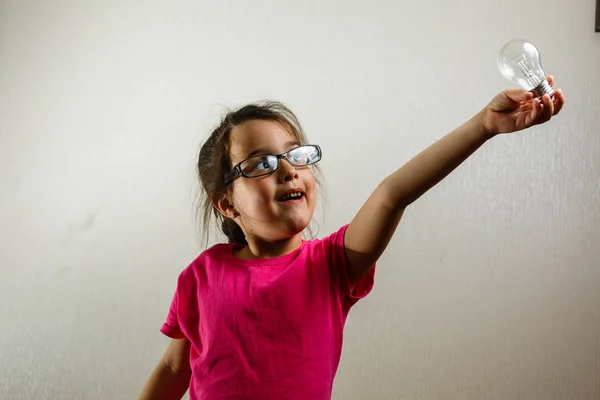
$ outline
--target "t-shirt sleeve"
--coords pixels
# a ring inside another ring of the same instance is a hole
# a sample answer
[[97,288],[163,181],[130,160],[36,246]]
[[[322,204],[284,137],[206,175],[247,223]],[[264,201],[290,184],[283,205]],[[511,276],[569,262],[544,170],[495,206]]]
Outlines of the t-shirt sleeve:
[[160,329],[163,334],[171,338],[176,339],[188,338],[191,341],[199,325],[198,295],[198,270],[201,269],[203,254],[202,254],[180,273],[177,280],[177,284],[166,319]]
[[174,339],[181,339],[186,337],[186,326],[185,321],[189,320],[191,296],[195,293],[195,284],[194,275],[191,268],[192,264],[189,267],[182,271],[177,280],[177,286],[165,321],[160,329],[163,334]]
[[163,334],[173,339],[180,339],[185,337],[181,329],[179,321],[179,284],[174,295],[165,321],[160,329]]
[[344,305],[349,309],[359,300],[368,295],[371,291],[374,285],[375,263],[372,267],[357,283],[353,289],[351,288],[348,271],[348,265],[344,241],[345,235],[348,225],[345,225],[337,231],[322,240],[328,251],[331,271],[333,278],[338,281],[339,285],[340,295]]

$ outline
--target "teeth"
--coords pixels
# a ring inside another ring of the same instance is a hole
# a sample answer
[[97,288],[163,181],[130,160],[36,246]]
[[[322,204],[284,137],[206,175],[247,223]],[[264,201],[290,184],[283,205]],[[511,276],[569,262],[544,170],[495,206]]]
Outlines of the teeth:
[[303,193],[297,192],[293,192],[295,193],[292,193],[283,197],[282,200],[294,199],[298,199],[301,198],[302,194]]

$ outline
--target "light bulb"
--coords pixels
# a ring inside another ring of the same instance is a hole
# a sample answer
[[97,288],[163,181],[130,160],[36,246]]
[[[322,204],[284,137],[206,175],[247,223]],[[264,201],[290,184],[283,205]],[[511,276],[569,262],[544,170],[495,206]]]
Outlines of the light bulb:
[[498,62],[498,67],[503,77],[522,88],[533,93],[536,98],[548,93],[553,98],[554,92],[547,80],[541,64],[540,55],[538,49],[531,43],[524,40],[513,40],[504,45],[499,53]]

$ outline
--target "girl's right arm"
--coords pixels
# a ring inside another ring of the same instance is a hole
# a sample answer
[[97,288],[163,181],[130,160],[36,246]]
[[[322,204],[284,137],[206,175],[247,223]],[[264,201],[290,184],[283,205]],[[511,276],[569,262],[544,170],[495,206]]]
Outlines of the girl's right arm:
[[191,370],[189,362],[191,343],[185,338],[183,339],[173,339],[167,349],[162,358],[146,383],[138,400],[151,400],[155,399],[168,400],[180,400],[189,388],[191,376]]

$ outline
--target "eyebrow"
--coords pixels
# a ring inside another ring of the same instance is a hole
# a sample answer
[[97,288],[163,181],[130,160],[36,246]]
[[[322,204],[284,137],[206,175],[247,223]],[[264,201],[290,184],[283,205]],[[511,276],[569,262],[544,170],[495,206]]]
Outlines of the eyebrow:
[[[268,148],[261,147],[263,148],[258,148],[254,150],[247,155],[247,158],[251,157],[255,155],[271,154],[271,153]],[[294,141],[289,141],[285,144],[285,148],[288,149],[295,146],[300,146],[301,144],[296,140],[292,140]]]

